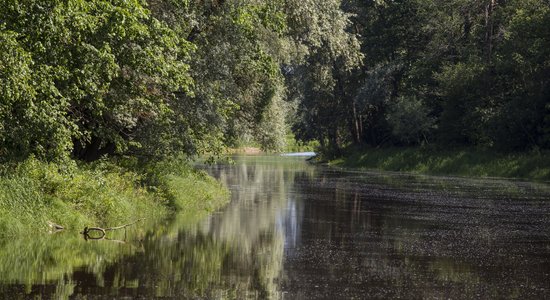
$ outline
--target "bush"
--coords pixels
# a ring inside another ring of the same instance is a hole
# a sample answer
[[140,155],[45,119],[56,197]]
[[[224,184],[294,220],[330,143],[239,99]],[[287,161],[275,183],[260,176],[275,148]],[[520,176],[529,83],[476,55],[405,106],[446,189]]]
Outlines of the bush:
[[396,102],[391,105],[386,118],[392,129],[392,134],[401,142],[405,144],[419,144],[422,142],[427,140],[427,136],[431,130],[435,127],[435,119],[429,115],[429,109],[421,100],[415,97],[400,97]]

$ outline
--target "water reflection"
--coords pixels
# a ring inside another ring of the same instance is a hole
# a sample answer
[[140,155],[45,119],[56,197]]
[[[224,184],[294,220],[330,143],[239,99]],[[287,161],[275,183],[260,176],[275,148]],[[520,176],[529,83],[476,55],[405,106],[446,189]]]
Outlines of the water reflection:
[[70,297],[131,298],[167,298],[252,299],[283,298],[280,286],[285,240],[285,230],[288,218],[286,212],[288,205],[287,197],[296,175],[314,169],[295,158],[280,164],[258,156],[254,162],[238,162],[234,165],[209,167],[209,171],[232,190],[232,202],[222,211],[206,219],[186,214],[180,214],[169,220],[130,228],[125,236],[109,236],[119,242],[103,240],[87,241],[74,232],[64,232],[58,235],[24,238],[13,241],[5,240],[0,245],[0,250],[4,255],[0,257],[0,295],[17,295],[22,298],[39,297],[61,299]]
[[298,194],[303,196],[303,219],[300,226],[303,239],[299,247],[287,250],[284,266],[286,279],[283,287],[289,299],[330,298],[515,298],[543,298],[549,295],[550,281],[550,241],[548,233],[550,228],[550,204],[547,200],[550,193],[549,185],[498,180],[471,180],[460,178],[433,177],[399,174],[335,171],[324,168],[313,179],[305,177],[295,182],[295,188]]
[[76,232],[60,232],[56,234],[43,236],[27,236],[0,241],[0,296],[12,299],[17,295],[23,298],[29,298],[33,295],[42,295],[56,299],[63,299],[73,294],[77,284],[73,277],[75,273],[83,272],[94,274],[94,281],[100,285],[104,282],[104,274],[110,265],[121,259],[135,255],[143,250],[143,246],[139,240],[145,236],[145,231],[140,228],[127,229],[130,233],[123,231],[111,235],[115,240],[86,241]]
[[167,220],[135,227],[110,238],[125,241],[85,241],[77,234],[66,232],[57,235],[0,241],[0,296],[31,298],[35,296],[58,299],[68,298],[271,299],[428,298],[547,298],[550,294],[550,186],[543,184],[497,180],[477,180],[384,173],[342,171],[309,165],[298,157],[237,157],[234,164],[203,167],[232,190],[232,201],[225,209],[205,219],[184,213]]

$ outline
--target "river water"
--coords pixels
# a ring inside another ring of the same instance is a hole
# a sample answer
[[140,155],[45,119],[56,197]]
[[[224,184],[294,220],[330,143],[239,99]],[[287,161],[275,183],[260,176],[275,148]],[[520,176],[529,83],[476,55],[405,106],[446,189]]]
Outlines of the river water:
[[482,298],[541,299],[550,298],[550,184],[515,181],[421,176],[393,173],[346,171],[308,164],[299,156],[243,156],[234,158],[236,163],[203,167],[232,191],[232,199],[227,207],[205,219],[183,214],[151,226],[135,226],[106,240],[86,241],[76,234],[69,232],[42,237],[28,237],[0,241],[0,299],[68,298],[83,299],[374,299],[385,298],[426,299],[477,299]]

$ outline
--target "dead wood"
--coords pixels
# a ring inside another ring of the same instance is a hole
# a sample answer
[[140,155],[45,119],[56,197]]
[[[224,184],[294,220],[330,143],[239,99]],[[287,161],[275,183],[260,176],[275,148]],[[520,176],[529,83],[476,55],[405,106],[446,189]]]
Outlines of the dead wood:
[[[131,223],[118,226],[114,227],[105,228],[97,227],[85,227],[81,234],[83,234],[85,239],[89,239],[93,240],[104,239],[107,231],[112,231],[121,229],[125,229],[127,227],[135,224],[145,219],[143,218],[135,221]],[[91,236],[90,233],[95,232],[100,232],[100,236]]]

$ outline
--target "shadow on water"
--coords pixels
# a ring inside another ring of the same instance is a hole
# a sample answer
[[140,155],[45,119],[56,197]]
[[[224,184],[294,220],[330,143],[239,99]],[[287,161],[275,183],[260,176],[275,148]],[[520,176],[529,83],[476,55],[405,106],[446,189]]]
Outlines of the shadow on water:
[[57,299],[72,298],[275,299],[421,298],[545,298],[550,295],[550,185],[499,180],[472,180],[461,178],[414,176],[406,174],[344,171],[309,165],[301,157],[254,156],[234,158],[236,163],[203,167],[232,190],[232,200],[228,206],[206,219],[184,213],[167,220],[133,227],[108,237],[119,241],[86,241],[75,232],[64,232],[49,236],[0,240],[0,296],[11,299],[40,297]]

